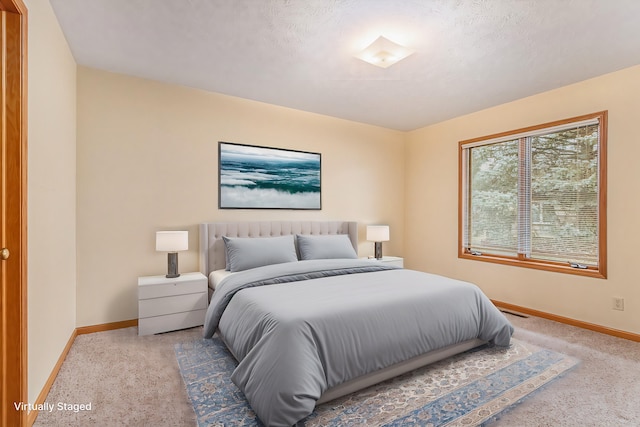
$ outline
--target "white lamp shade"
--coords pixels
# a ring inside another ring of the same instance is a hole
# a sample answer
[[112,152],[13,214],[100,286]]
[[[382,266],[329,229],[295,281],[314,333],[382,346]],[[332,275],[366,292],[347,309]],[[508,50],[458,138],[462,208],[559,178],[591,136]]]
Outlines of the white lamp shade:
[[389,226],[385,225],[372,225],[367,227],[367,233],[366,240],[371,241],[378,242],[389,241]]
[[188,250],[188,231],[160,231],[156,233],[156,251],[169,252],[176,252],[181,251]]

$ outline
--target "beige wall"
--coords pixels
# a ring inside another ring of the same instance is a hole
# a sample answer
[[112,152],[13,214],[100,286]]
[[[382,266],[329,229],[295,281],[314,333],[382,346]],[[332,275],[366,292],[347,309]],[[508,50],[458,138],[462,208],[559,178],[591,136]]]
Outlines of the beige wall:
[[[406,231],[404,253],[408,267],[433,272],[475,282],[493,299],[634,333],[640,333],[640,289],[637,268],[637,243],[640,239],[638,220],[640,216],[640,181],[637,163],[640,153],[637,129],[640,106],[640,66],[631,68],[475,113],[411,132],[407,135],[406,158]],[[458,141],[576,116],[602,110],[609,110],[608,156],[608,280],[602,280],[461,259],[457,258],[458,158]],[[611,310],[613,296],[625,298],[625,312]]]
[[28,10],[28,255],[28,386],[29,402],[34,403],[76,326],[76,146],[76,65],[48,1],[38,0],[25,0]]
[[[197,271],[197,223],[228,220],[337,219],[360,221],[360,256],[370,255],[374,245],[365,241],[364,225],[368,223],[389,223],[392,241],[384,244],[385,253],[402,255],[404,211],[404,133],[217,94],[79,67],[78,72],[78,114],[77,181],[78,199],[77,218],[78,248],[77,325],[82,326],[137,318],[137,277],[166,273],[166,254],[155,252],[155,232],[164,229],[185,229],[189,231],[190,250],[179,254],[180,272]],[[285,148],[322,153],[322,211],[217,210],[217,160],[218,141],[223,141]]]

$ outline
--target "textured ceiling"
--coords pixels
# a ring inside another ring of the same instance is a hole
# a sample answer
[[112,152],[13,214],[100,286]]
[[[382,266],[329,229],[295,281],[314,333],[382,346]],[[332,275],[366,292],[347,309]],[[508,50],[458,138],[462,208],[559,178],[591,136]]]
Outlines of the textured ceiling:
[[[212,91],[399,130],[410,130],[634,65],[640,64],[640,0],[50,0],[77,63],[85,66]],[[413,55],[387,69],[378,68],[353,57],[381,34],[416,51]]]

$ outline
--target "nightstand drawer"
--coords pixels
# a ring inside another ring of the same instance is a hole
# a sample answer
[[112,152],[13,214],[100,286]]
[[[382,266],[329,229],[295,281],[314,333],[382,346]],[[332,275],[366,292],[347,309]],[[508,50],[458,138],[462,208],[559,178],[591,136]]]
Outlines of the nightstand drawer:
[[396,266],[402,268],[404,267],[404,261],[402,257],[387,256],[383,256],[382,259],[370,258],[366,258],[369,260],[373,262],[377,262],[385,264],[390,265]]
[[195,293],[158,298],[144,299],[139,300],[139,318],[143,318],[182,312],[205,309],[207,308],[207,292]]
[[385,264],[390,265],[391,265],[403,268],[404,267],[403,258],[397,257],[383,257],[383,259],[379,261]]
[[143,300],[151,298],[167,297],[171,296],[202,292],[206,291],[207,286],[206,279],[202,280],[195,280],[179,282],[167,283],[142,286],[139,286],[139,299]]
[[139,335],[147,335],[193,327],[203,325],[206,313],[206,310],[199,310],[195,311],[185,312],[139,319],[138,328]]

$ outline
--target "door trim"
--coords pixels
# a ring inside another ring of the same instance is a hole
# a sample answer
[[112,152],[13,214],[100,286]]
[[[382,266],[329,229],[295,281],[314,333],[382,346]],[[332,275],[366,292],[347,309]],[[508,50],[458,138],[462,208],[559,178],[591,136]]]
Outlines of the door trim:
[[2,331],[0,343],[0,406],[0,425],[26,426],[28,411],[16,409],[16,404],[28,403],[27,380],[27,166],[27,9],[22,0],[0,0],[0,5],[3,35],[0,48],[2,64],[0,91],[0,141],[4,188],[0,202],[1,245],[10,249],[10,255],[1,267],[0,326]]

